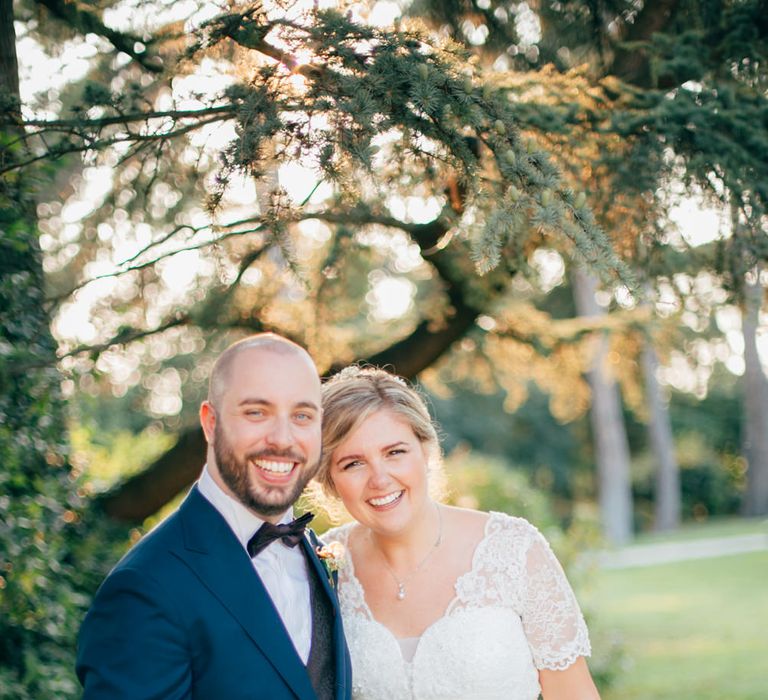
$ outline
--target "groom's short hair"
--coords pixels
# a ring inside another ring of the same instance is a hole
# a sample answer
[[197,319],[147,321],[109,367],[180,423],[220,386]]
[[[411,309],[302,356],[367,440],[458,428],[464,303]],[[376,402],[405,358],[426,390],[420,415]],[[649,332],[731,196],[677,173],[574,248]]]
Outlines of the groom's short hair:
[[280,335],[268,331],[250,336],[235,342],[226,348],[216,360],[210,374],[207,400],[216,410],[219,406],[220,401],[231,379],[231,371],[235,360],[242,352],[253,349],[262,350],[281,355],[298,354],[306,356],[314,366],[314,363],[306,350],[298,344]]

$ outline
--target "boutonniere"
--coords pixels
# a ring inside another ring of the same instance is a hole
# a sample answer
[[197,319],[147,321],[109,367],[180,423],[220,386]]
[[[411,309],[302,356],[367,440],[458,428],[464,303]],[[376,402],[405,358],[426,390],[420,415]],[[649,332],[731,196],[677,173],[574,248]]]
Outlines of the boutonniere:
[[317,555],[329,576],[329,579],[333,585],[335,578],[334,574],[345,564],[346,549],[340,542],[332,542],[327,545],[316,546],[315,549]]

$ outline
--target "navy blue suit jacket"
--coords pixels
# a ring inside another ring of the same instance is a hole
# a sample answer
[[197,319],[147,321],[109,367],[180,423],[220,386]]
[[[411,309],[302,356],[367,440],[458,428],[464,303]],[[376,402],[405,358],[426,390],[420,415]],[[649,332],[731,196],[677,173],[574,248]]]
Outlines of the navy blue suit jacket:
[[[84,699],[135,700],[212,699],[314,700],[315,696],[308,674],[270,598],[245,551],[221,515],[194,487],[179,509],[129,551],[101,585],[81,627],[78,645],[77,674],[84,688]],[[336,662],[336,700],[349,700],[351,693],[351,670],[335,593],[328,581],[328,576],[305,537],[305,547],[334,605],[333,645]]]

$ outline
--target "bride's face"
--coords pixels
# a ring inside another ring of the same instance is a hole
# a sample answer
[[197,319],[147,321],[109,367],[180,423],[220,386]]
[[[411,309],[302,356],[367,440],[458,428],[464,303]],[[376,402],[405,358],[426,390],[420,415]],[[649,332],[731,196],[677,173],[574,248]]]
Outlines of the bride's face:
[[426,448],[417,438],[408,422],[389,410],[382,409],[366,419],[341,442],[332,454],[330,467],[333,483],[347,510],[356,520],[380,534],[396,534],[412,524],[414,518],[419,516],[428,500],[427,483],[428,458]]

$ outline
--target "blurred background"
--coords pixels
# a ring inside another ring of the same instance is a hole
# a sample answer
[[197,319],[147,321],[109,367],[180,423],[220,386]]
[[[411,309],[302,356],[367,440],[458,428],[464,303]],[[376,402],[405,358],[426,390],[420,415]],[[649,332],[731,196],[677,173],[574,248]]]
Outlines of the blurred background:
[[77,698],[72,666],[76,631],[95,588],[129,545],[172,510],[200,472],[205,451],[196,416],[213,360],[231,341],[264,329],[279,332],[308,347],[324,377],[354,361],[386,366],[421,386],[442,431],[446,499],[455,504],[526,516],[550,539],[582,601],[592,634],[592,668],[604,698],[765,699],[768,603],[768,334],[765,311],[768,176],[767,9],[764,1],[500,2],[495,0],[269,1],[248,4],[153,0],[0,0],[0,650],[0,698]]

